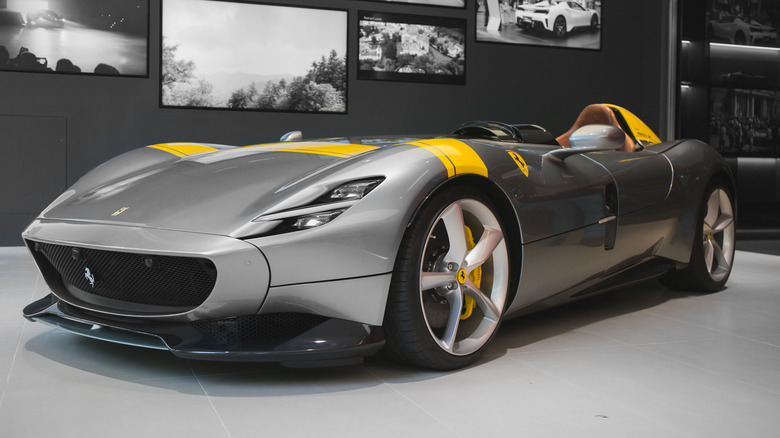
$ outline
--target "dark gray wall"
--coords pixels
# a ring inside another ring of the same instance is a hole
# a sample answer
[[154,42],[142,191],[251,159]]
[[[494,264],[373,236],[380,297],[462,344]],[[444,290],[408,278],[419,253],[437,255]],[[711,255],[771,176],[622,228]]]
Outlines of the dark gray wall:
[[[467,10],[348,0],[287,0],[283,4],[325,6],[350,10],[348,115],[335,115],[220,111],[159,108],[160,34],[160,0],[151,0],[149,78],[121,78],[32,73],[0,72],[0,116],[23,116],[26,131],[51,130],[52,120],[64,121],[64,144],[51,145],[58,153],[44,154],[24,142],[8,141],[5,130],[0,132],[2,186],[13,188],[0,191],[0,245],[21,245],[19,233],[46,204],[51,193],[62,191],[92,167],[118,154],[143,145],[172,141],[191,141],[233,144],[251,144],[274,140],[288,130],[302,130],[307,137],[346,135],[431,132],[452,132],[462,121],[477,119],[541,124],[554,133],[566,131],[585,104],[608,101],[630,109],[658,131],[666,111],[664,102],[665,48],[663,0],[604,0],[601,52],[498,44],[475,43],[474,30],[475,0],[469,0]],[[357,9],[468,18],[467,85],[440,85],[356,80]],[[4,129],[14,125],[13,120],[5,118]]]

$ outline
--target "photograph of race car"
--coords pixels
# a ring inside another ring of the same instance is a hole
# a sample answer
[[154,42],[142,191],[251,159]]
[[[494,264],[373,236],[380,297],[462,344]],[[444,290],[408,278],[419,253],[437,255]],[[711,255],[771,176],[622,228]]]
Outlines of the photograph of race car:
[[739,45],[760,45],[775,46],[777,42],[777,32],[775,28],[771,26],[762,24],[754,20],[746,21],[742,18],[731,15],[725,15],[715,20],[708,21],[708,32],[714,42],[722,42]]
[[53,10],[45,9],[28,12],[26,16],[27,19],[26,26],[59,27],[63,27],[65,24],[65,19]]
[[732,0],[707,0],[706,24],[707,39],[711,42],[726,44],[777,47],[777,28],[780,17],[777,12],[780,4],[777,0],[768,0],[761,2],[740,2]]
[[613,104],[588,105],[569,131],[557,137],[538,125],[480,121],[464,123],[449,135],[333,138],[305,141],[299,131],[288,133],[277,143],[237,147],[212,144],[178,143],[156,144],[127,152],[87,173],[40,214],[22,235],[52,294],[23,308],[25,318],[87,337],[170,352],[182,358],[231,361],[268,361],[290,366],[328,366],[356,363],[384,348],[399,362],[436,370],[458,369],[474,363],[490,344],[502,321],[657,277],[670,288],[704,292],[720,291],[730,275],[735,249],[735,188],[730,168],[713,148],[697,140],[662,141],[637,116]]
[[599,14],[594,10],[583,7],[580,3],[573,1],[563,1],[549,0],[530,5],[520,4],[516,5],[516,17],[517,25],[524,29],[541,29],[551,32],[555,37],[562,38],[576,28],[581,28],[585,27],[595,29],[599,24]]
[[601,50],[602,0],[574,0],[570,1],[548,0],[505,1],[493,0],[482,0],[477,3],[476,14],[476,25],[477,41],[570,48],[578,49]]

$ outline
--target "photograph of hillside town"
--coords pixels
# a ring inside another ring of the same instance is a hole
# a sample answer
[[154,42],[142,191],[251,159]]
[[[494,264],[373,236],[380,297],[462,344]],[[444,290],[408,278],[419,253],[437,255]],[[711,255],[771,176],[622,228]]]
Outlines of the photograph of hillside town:
[[458,83],[465,83],[465,20],[449,19],[381,13],[365,12],[360,11],[359,67],[358,78],[363,79],[405,80],[429,82]]

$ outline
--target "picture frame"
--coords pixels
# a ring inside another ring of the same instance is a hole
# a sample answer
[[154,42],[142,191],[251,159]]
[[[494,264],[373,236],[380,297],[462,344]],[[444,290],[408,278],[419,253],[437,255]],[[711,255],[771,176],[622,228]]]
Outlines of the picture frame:
[[466,19],[367,11],[360,10],[358,14],[358,50],[357,79],[434,83],[462,85],[466,83]]
[[710,111],[709,144],[723,156],[732,157],[761,157],[776,158],[780,145],[780,91],[773,89],[757,89],[722,87],[711,87],[709,91]]
[[775,13],[780,7],[780,0],[764,0],[760,2],[744,2],[707,0],[705,12],[706,42],[711,43],[739,46],[770,47],[776,48],[780,46],[778,31],[780,27],[780,20]]
[[347,114],[347,47],[348,11],[341,9],[295,6],[266,3],[214,0],[162,0],[160,107],[225,110]]
[[415,5],[426,6],[443,7],[465,9],[466,7],[466,0],[369,0],[369,1],[389,3]]
[[477,0],[477,6],[475,10],[475,28],[476,41],[482,43],[494,43],[601,51],[603,0]]
[[4,2],[7,7],[0,10],[0,71],[9,71],[34,73],[80,74],[87,75],[132,77],[149,77],[149,0],[50,0],[43,2],[24,0],[8,0]]

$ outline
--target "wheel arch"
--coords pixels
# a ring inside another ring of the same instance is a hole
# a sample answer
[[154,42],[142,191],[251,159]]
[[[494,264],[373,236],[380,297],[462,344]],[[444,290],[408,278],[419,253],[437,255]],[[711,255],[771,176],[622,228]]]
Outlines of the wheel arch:
[[414,222],[419,215],[422,208],[428,201],[440,193],[453,187],[468,187],[476,189],[488,198],[496,209],[502,221],[508,235],[507,244],[510,262],[510,281],[507,293],[506,310],[515,298],[518,288],[523,257],[522,244],[522,231],[518,214],[512,203],[508,194],[497,184],[488,178],[472,174],[468,174],[448,179],[438,186],[417,206],[407,222],[407,228]]
[[570,26],[570,20],[568,20],[566,16],[562,13],[558,13],[552,21],[551,23],[552,25],[552,31],[555,32],[555,24],[558,20],[559,19],[564,19],[565,29],[564,35],[570,32],[571,31]]

